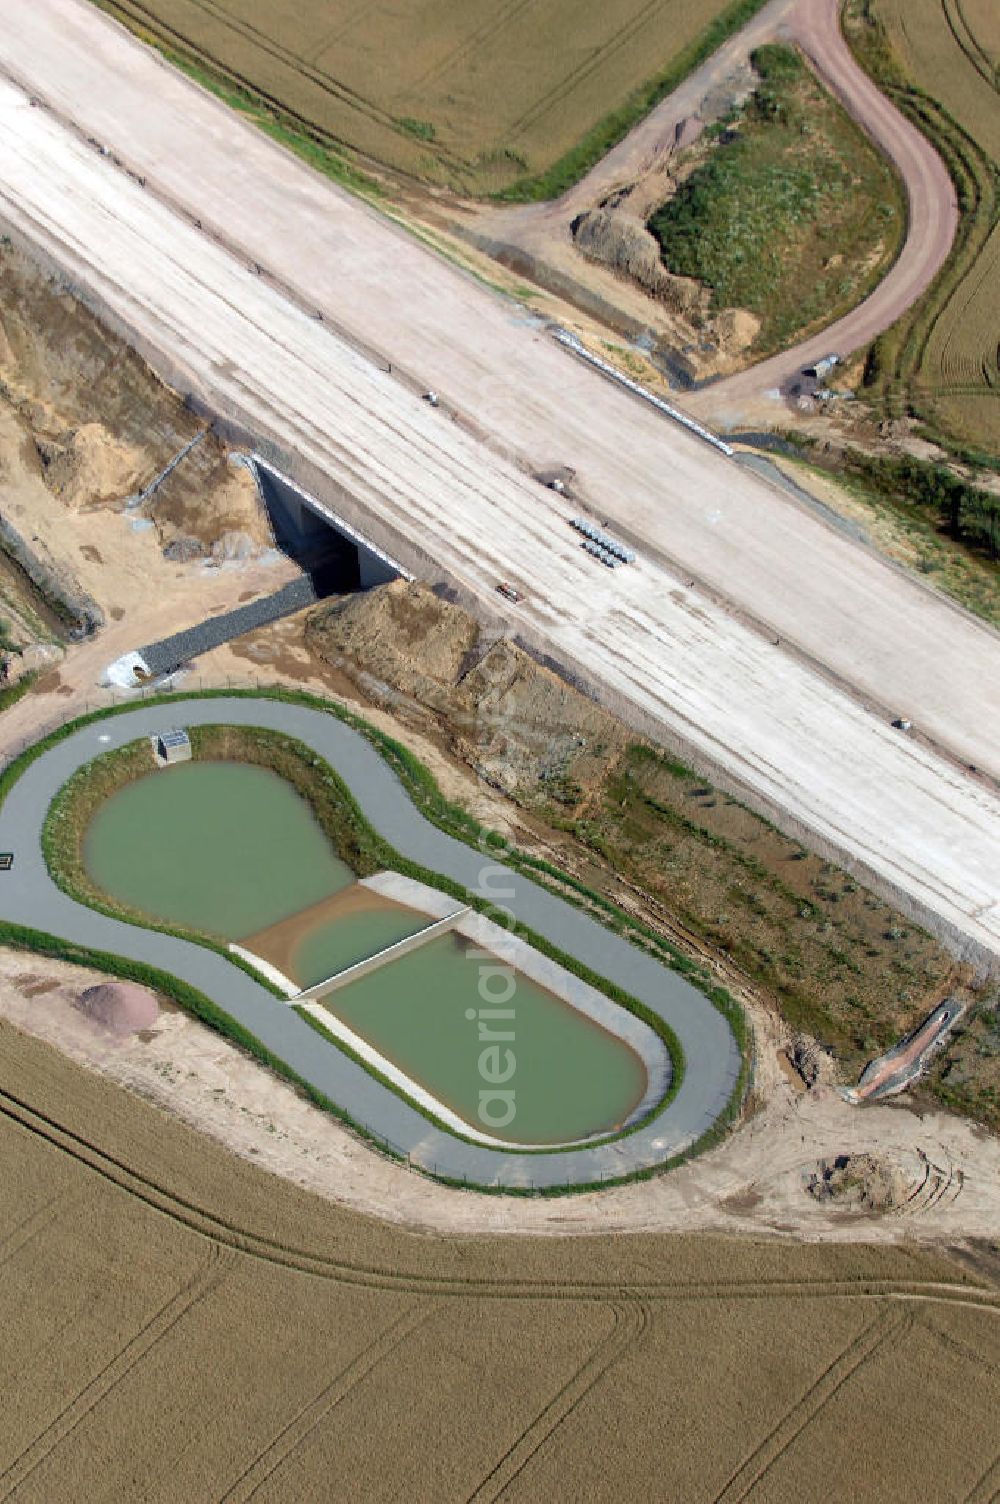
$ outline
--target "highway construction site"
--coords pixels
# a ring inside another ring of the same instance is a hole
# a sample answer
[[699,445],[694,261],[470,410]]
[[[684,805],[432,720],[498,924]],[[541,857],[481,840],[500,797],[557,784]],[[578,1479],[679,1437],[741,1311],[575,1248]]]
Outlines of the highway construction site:
[[[575,325],[560,337],[524,303],[498,295],[296,162],[78,0],[0,1],[0,515],[0,625],[26,696],[0,700],[0,770],[50,731],[54,738],[0,782],[0,1135],[9,1183],[0,1211],[4,1279],[0,1495],[23,1499],[253,1497],[618,1498],[747,1499],[995,1497],[1000,1186],[1000,733],[995,632],[691,426],[606,370],[608,349]],[[565,908],[599,981],[634,945],[683,1040],[681,1089],[633,1135],[593,1144],[600,1175],[496,1178],[474,1173],[487,1146],[453,1136],[441,1183],[433,1153],[442,1125],[304,1024],[283,1054],[301,940],[416,889],[387,867],[271,926],[233,929],[273,975],[236,968],[233,951],[74,895],[53,863],[67,780],[98,771],[132,752],[195,755],[154,784],[214,770],[282,778],[247,750],[269,734],[303,760],[284,795],[322,784],[341,823],[353,737],[371,765],[370,836],[414,804],[434,852],[455,847],[465,896],[433,900],[450,925],[494,842],[474,849],[474,828],[503,833],[528,924]],[[691,1145],[673,1103],[717,1141],[663,1175],[663,1157]],[[357,1087],[412,1135],[369,1134]]]
[[[166,377],[240,439],[251,437],[284,471],[413,573],[453,589],[480,612],[498,613],[497,581],[509,581],[525,599],[505,615],[509,630],[640,729],[671,746],[782,825],[835,856],[979,964],[992,964],[1000,933],[995,883],[997,707],[981,696],[996,648],[993,633],[838,533],[560,349],[542,328],[286,157],[246,127],[91,12],[69,6],[41,78],[33,77],[40,9],[11,18],[0,61],[23,82],[0,89],[7,140],[0,212],[16,235],[85,288],[89,302]],[[612,572],[586,554],[567,523],[584,511],[637,551],[638,563]],[[574,485],[561,497],[535,479],[548,466],[571,467]],[[84,43],[89,27],[102,27],[99,53]],[[901,735],[889,722],[903,714],[917,734]],[[152,153],[155,135],[173,141],[171,153]]]

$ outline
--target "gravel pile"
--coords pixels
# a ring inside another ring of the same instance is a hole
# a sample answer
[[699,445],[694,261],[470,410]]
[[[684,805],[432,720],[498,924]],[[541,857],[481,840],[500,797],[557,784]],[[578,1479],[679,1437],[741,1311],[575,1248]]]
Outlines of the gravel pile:
[[318,598],[309,576],[302,576],[271,595],[237,608],[230,612],[210,618],[197,626],[140,648],[138,652],[154,676],[168,674],[191,660],[231,640],[315,603]]

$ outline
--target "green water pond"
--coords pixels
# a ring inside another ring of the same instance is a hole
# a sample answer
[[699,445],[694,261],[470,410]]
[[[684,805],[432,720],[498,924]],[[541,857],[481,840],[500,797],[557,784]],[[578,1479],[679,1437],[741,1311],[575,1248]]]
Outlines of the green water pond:
[[[448,932],[327,996],[323,1006],[471,1126],[509,1142],[541,1145],[568,1142],[618,1128],[642,1099],[647,1085],[646,1068],[632,1048],[517,971],[511,974],[513,993],[502,1005],[505,1017],[492,1016],[493,1005],[480,994],[482,954],[468,939]],[[507,989],[497,974],[485,986],[497,998]]]
[[360,912],[322,922],[305,934],[294,950],[292,974],[303,989],[324,980],[426,927],[434,921],[426,915],[395,906]]
[[305,800],[281,776],[244,763],[207,761],[182,764],[151,773],[117,792],[100,808],[84,836],[83,861],[91,881],[105,893],[155,918],[236,940],[295,914],[355,881],[354,873],[335,853]]
[[[482,982],[491,962],[457,933],[445,933],[340,989],[326,999],[326,1006],[392,1063],[471,1126],[511,1143],[542,1145],[573,1141],[618,1129],[642,1099],[648,1082],[644,1064],[629,1046],[517,971]],[[84,867],[97,888],[153,918],[239,941],[305,910],[354,883],[355,875],[335,854],[307,804],[282,778],[264,769],[235,762],[193,762],[151,773],[114,794],[98,811],[84,836]],[[395,905],[390,908],[374,907],[321,919],[297,941],[293,962],[301,986],[324,979],[430,923],[425,916]]]

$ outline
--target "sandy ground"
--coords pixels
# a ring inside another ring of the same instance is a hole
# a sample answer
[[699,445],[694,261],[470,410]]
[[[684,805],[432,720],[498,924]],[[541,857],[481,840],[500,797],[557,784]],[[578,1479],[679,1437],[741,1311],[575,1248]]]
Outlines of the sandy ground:
[[[283,444],[351,501],[368,526],[495,607],[498,575],[522,584],[529,598],[516,614],[526,640],[585,671],[612,708],[687,746],[691,756],[845,857],[875,883],[993,953],[1000,951],[995,855],[1000,838],[1000,805],[991,791],[886,724],[890,713],[904,713],[957,760],[1000,771],[1000,702],[983,696],[996,664],[996,636],[604,382],[557,349],[514,310],[291,161],[87,8],[62,0],[43,0],[29,11],[1,3],[0,56],[35,72],[40,38],[47,38],[44,89],[79,108],[97,131],[118,135],[168,196],[194,197],[201,212],[253,241],[273,210],[265,259],[280,260],[293,280],[307,273],[311,294],[409,362],[440,363],[444,396],[461,378],[478,428],[494,432],[489,445],[373,363],[158,199],[6,84],[0,92],[6,144],[0,184],[3,212],[115,310],[143,344],[250,428]],[[532,463],[574,458],[582,497],[641,541],[641,564],[611,576],[583,554],[565,521],[579,505],[544,490],[498,449],[513,450]],[[861,708],[836,685],[851,687],[876,713]]]
[[[1000,1143],[968,1122],[894,1106],[850,1108],[830,1086],[805,1090],[778,1054],[784,1043],[777,1024],[761,1011],[754,1018],[757,1041],[756,1113],[718,1149],[670,1175],[635,1185],[557,1200],[501,1198],[444,1189],[376,1153],[253,1061],[178,1009],[163,1010],[154,1029],[123,1040],[81,1015],[73,1001],[95,974],[59,962],[0,950],[0,1013],[11,1022],[213,1137],[237,1154],[334,1201],[400,1223],[442,1233],[701,1232],[789,1235],[805,1241],[954,1241],[1000,1233]],[[881,1215],[815,1200],[805,1186],[820,1164],[845,1154],[872,1155],[902,1189],[901,1204]]]

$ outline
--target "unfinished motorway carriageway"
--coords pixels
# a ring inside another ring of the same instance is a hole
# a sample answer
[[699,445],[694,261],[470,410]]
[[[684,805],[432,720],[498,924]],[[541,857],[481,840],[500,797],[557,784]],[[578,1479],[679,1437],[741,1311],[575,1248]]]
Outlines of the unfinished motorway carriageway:
[[[526,597],[515,609],[520,637],[568,668],[617,710],[875,884],[970,954],[994,960],[1000,952],[998,891],[1000,731],[996,635],[573,358],[512,305],[437,259],[409,237],[284,154],[93,11],[70,0],[40,0],[29,8],[1,4],[0,63],[25,82],[0,84],[0,218],[70,276],[166,376],[240,429],[258,436],[306,486],[413,571],[450,581],[497,609],[496,581],[509,579]],[[582,507],[639,549],[637,564],[611,572],[585,554],[568,522]],[[577,470],[574,498],[544,489],[531,476],[558,462]],[[87,144],[89,134],[110,143],[145,186]],[[905,711],[927,740],[900,735],[888,722]],[[437,410],[418,397],[429,386],[443,397]]]

